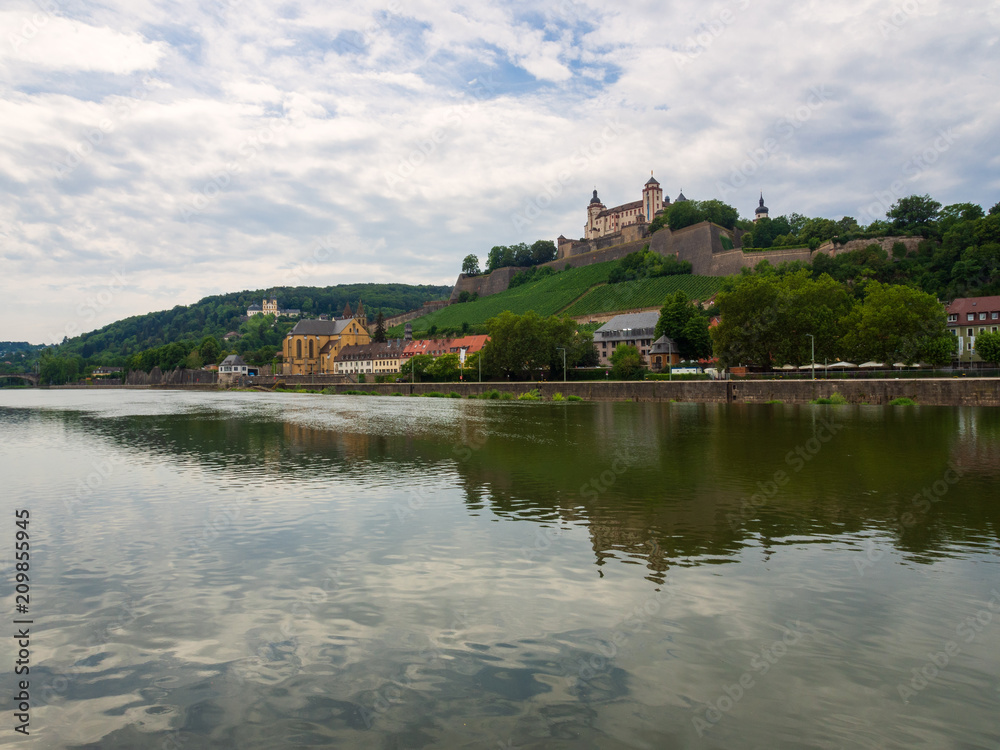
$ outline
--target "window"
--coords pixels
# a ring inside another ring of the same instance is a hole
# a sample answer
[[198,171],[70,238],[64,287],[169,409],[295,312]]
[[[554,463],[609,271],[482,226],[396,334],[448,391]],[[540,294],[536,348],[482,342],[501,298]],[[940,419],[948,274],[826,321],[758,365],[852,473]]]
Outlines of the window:
[[984,321],[982,320],[986,320],[987,316],[988,315],[984,312],[980,312],[982,313],[979,313],[979,320]]
[[985,328],[981,327],[979,329],[979,333],[981,334],[985,332]]
[[973,335],[973,330],[972,328],[968,328],[967,331],[967,336],[972,337]]
[[953,322],[957,321],[959,315],[955,314],[949,314],[948,319],[949,322]]
[[302,342],[299,338],[296,342],[296,358],[302,358]]
[[995,320],[999,318],[997,317],[1000,317],[1000,313],[996,312],[992,312],[991,315],[991,319]]
[[967,321],[972,321],[976,318],[975,317],[974,313],[968,313],[967,316]]

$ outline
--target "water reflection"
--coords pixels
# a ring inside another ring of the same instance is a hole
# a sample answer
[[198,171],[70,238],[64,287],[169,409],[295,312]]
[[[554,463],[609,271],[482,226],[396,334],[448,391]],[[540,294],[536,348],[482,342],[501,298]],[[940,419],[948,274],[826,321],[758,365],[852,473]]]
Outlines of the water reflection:
[[[904,703],[896,688],[987,604],[997,577],[1000,419],[993,410],[618,404],[530,404],[235,394],[48,394],[5,395],[0,417],[8,441],[1,465],[10,490],[1,510],[30,502],[40,538],[36,574],[47,595],[36,642],[39,746],[104,748],[465,747],[828,747],[987,746],[995,740],[1000,629],[983,627],[935,682]],[[745,674],[752,683],[735,702],[730,694]]]
[[[951,544],[995,544],[1000,523],[1000,507],[992,500],[1000,469],[1000,416],[994,410],[771,407],[665,404],[516,405],[483,403],[440,403],[429,413],[419,412],[427,400],[318,399],[314,408],[276,408],[269,402],[251,415],[208,409],[177,414],[106,417],[71,411],[44,413],[33,418],[54,421],[88,441],[106,441],[138,462],[163,459],[220,473],[231,481],[263,482],[271,499],[295,495],[297,486],[333,479],[363,483],[364,493],[386,486],[419,494],[424,483],[434,479],[462,488],[469,513],[489,512],[503,519],[534,522],[548,528],[583,524],[590,531],[595,562],[599,567],[611,560],[647,566],[652,581],[661,582],[669,566],[731,561],[748,544],[768,551],[788,540],[882,533],[915,562],[946,555]],[[5,411],[4,421],[27,419],[23,411]],[[397,404],[409,408],[409,415],[392,413]]]

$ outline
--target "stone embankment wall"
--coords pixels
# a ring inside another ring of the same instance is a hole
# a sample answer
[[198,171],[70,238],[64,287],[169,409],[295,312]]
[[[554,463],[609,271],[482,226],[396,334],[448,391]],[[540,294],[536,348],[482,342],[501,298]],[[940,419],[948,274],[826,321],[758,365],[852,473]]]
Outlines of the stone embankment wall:
[[565,396],[576,395],[588,401],[670,401],[704,403],[760,404],[770,401],[781,401],[787,404],[806,404],[813,400],[840,393],[852,404],[884,405],[899,397],[909,397],[922,406],[1000,406],[1000,379],[951,378],[941,379],[774,381],[757,380],[646,382],[610,381],[523,383],[418,383],[370,384],[334,386],[335,391],[357,390],[374,391],[383,395],[399,392],[405,395],[420,395],[435,391],[444,393],[457,392],[464,397],[494,389],[518,395],[537,387],[547,400],[558,391]]

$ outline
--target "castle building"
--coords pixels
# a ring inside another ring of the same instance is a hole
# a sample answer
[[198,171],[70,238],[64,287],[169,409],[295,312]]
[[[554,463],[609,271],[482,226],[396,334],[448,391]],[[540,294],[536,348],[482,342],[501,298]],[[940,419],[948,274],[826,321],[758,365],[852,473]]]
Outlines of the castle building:
[[[669,196],[664,198],[659,182],[652,175],[642,188],[642,199],[608,208],[601,202],[595,189],[587,209],[587,222],[584,228],[584,239],[594,239],[619,233],[624,227],[635,224],[644,224],[650,222],[660,212],[671,205]],[[682,193],[677,197],[677,203],[686,200]]]
[[253,304],[248,307],[247,312],[248,317],[261,314],[266,315],[297,317],[301,315],[300,309],[281,309],[278,304],[278,300],[274,297],[269,298],[264,298],[261,305]]

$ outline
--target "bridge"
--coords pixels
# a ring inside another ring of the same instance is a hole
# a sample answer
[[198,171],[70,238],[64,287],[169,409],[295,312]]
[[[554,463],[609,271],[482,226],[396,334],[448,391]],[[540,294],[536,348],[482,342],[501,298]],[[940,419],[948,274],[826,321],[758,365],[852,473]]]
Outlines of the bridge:
[[9,373],[5,374],[0,374],[0,379],[19,379],[27,381],[34,386],[38,386],[39,382],[38,375],[29,373]]

